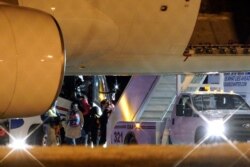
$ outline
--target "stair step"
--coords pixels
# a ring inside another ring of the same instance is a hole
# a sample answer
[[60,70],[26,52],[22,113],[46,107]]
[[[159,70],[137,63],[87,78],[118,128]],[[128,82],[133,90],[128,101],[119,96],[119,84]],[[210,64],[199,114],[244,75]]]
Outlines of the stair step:
[[152,93],[152,97],[156,97],[159,96],[162,97],[160,96],[167,97],[171,97],[175,95],[177,93],[175,92],[162,92],[158,91],[160,92],[154,92]]
[[165,105],[151,105],[146,107],[144,112],[148,111],[146,110],[153,111],[159,111],[164,112],[167,108],[167,106]]
[[151,93],[150,98],[147,103],[144,107],[143,110],[144,110],[139,119],[141,121],[161,121],[165,113],[172,101],[176,94],[176,76],[174,75],[169,75],[167,76],[161,76],[153,91]]
[[[147,106],[152,106],[153,107],[160,106],[167,107],[165,106],[170,105],[171,102],[167,101],[162,101],[161,103],[159,102],[155,102],[155,103],[151,101],[150,101]],[[146,106],[146,108],[147,108],[147,107]]]
[[157,84],[160,86],[160,87],[164,85],[171,85],[176,86],[175,83],[176,85],[176,81],[172,81],[174,82],[162,82]]
[[157,87],[154,91],[155,92],[159,92],[159,91],[163,92],[161,91],[166,92],[175,92],[176,90],[176,88],[166,88],[162,87],[162,88]]
[[150,122],[161,121],[161,118],[157,118],[149,117],[151,118],[145,117],[141,117],[140,121]]
[[[173,97],[174,96],[167,95],[169,96],[165,95],[167,96],[152,96],[150,100],[154,100],[152,101],[157,100],[163,100],[167,101],[170,100],[171,101]],[[174,93],[174,95],[175,95],[175,94]]]
[[162,98],[152,98],[149,102],[148,104],[168,104],[168,102],[170,98],[171,97],[166,97]]
[[146,115],[150,114],[161,115],[163,112],[160,110],[151,110],[148,109],[144,110],[143,116],[145,113]]

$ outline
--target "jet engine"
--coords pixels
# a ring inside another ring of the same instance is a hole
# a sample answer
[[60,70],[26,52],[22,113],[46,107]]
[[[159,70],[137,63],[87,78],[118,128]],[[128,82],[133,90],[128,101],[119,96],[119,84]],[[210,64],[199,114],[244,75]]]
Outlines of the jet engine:
[[64,73],[64,62],[65,64],[64,48],[62,34],[58,25],[54,18],[50,15],[40,11],[23,7],[1,4],[0,7],[0,83],[0,118],[18,117],[22,117],[38,115],[43,113],[49,109],[57,98],[61,85]]

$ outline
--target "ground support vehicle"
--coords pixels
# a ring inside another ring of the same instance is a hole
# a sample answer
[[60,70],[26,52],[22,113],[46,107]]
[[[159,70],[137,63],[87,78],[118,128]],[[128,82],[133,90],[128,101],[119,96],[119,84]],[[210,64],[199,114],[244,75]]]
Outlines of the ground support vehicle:
[[176,99],[173,110],[169,117],[162,122],[119,122],[116,124],[111,136],[111,144],[196,144],[201,142],[208,143],[220,142],[225,140],[238,141],[250,141],[250,108],[248,105],[240,95],[233,93],[203,91],[205,92],[201,92],[181,93]]
[[190,144],[204,142],[209,142],[207,143],[222,141],[226,140],[239,141],[246,141],[250,140],[250,108],[243,98],[239,95],[234,93],[216,92],[195,92],[193,93],[184,93],[180,95],[176,102],[176,104],[172,113],[170,121],[168,121],[167,127],[169,131],[169,137],[170,143],[183,144]]
[[163,122],[140,122],[142,123],[136,122],[127,122],[121,121],[117,123],[111,136],[111,141],[113,142],[110,144],[156,144],[160,144],[160,135],[164,128],[163,126]]

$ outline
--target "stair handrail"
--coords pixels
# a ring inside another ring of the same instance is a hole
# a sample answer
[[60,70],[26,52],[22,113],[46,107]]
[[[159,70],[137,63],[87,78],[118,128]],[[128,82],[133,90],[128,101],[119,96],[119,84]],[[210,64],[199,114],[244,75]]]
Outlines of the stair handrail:
[[167,109],[166,109],[162,118],[161,121],[163,121],[163,120],[166,116],[168,112],[169,112],[171,107],[175,102],[177,95],[175,94],[170,104]]
[[134,115],[132,119],[134,121],[138,121],[142,114],[143,109],[145,108],[145,104],[149,102],[150,98],[152,95],[152,93],[155,87],[158,83],[159,79],[160,81],[161,76],[156,76],[156,77],[153,83],[150,88],[150,89],[147,94],[144,98],[143,103],[142,102],[139,108],[138,106],[138,109]]

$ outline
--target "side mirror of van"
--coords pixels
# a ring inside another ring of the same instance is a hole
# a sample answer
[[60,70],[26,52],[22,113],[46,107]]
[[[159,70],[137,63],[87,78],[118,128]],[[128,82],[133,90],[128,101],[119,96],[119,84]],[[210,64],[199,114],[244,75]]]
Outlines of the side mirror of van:
[[176,107],[176,116],[184,116],[184,105],[180,104],[177,104]]
[[184,111],[184,116],[188,117],[192,116],[192,112],[193,114],[192,109],[193,108],[186,108]]

